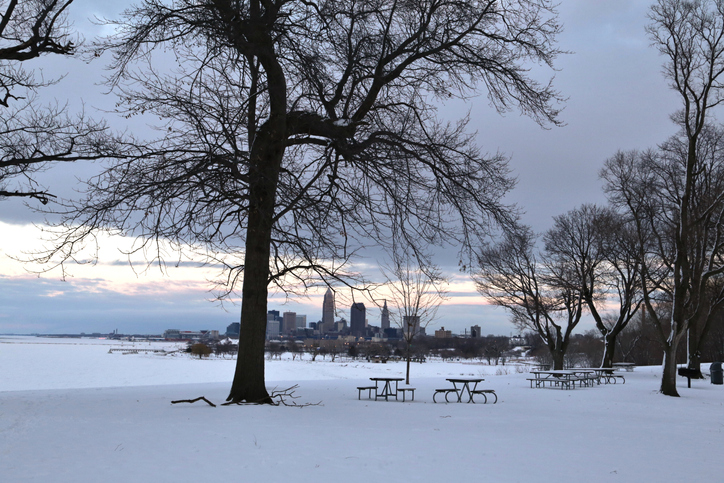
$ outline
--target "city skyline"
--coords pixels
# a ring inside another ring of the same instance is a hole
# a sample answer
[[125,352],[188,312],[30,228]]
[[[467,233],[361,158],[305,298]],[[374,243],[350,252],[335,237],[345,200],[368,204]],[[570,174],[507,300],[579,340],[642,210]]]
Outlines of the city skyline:
[[[669,118],[678,105],[661,72],[661,59],[644,32],[650,3],[615,0],[604,2],[563,1],[558,8],[564,29],[558,40],[560,49],[570,52],[557,58],[555,86],[568,98],[561,116],[564,127],[543,129],[518,112],[497,113],[489,107],[483,91],[477,98],[451,101],[440,105],[439,117],[454,119],[468,111],[482,151],[510,156],[510,168],[519,181],[507,199],[525,211],[521,220],[540,232],[550,227],[552,218],[583,203],[604,203],[598,172],[604,161],[620,149],[646,149],[664,141],[677,130]],[[125,238],[101,239],[101,258],[96,265],[69,266],[70,274],[63,282],[59,270],[37,274],[39,267],[18,262],[25,252],[40,249],[44,215],[30,211],[18,200],[1,200],[0,205],[0,233],[4,234],[0,254],[0,333],[52,333],[109,330],[156,332],[171,326],[193,328],[213,323],[221,327],[239,319],[238,296],[219,304],[212,282],[220,277],[212,268],[181,257],[147,269],[142,256],[126,254],[134,242]],[[445,246],[434,253],[434,261],[451,280],[449,295],[431,328],[442,326],[459,332],[472,325],[480,325],[483,334],[510,334],[516,331],[505,312],[487,304],[461,269],[456,247]],[[68,74],[57,85],[38,93],[44,101],[67,102],[72,109],[85,105],[87,110],[104,117],[114,128],[146,131],[150,127],[135,125],[112,115],[116,99],[99,86],[106,60],[102,58],[87,64],[80,58],[48,59],[37,62],[49,74]],[[75,28],[88,39],[108,31],[88,19],[94,16],[113,18],[128,2],[100,3],[89,0],[77,0],[70,9]],[[68,196],[76,186],[75,177],[84,177],[98,167],[94,165],[77,163],[52,168],[38,179],[62,196]],[[283,294],[270,294],[269,305],[308,314],[321,310],[325,288],[311,288],[309,296],[289,299]],[[382,254],[373,247],[352,264],[371,279],[379,277],[378,265],[384,262]],[[590,321],[583,321],[577,330],[592,328]],[[377,305],[362,301],[370,311]]]

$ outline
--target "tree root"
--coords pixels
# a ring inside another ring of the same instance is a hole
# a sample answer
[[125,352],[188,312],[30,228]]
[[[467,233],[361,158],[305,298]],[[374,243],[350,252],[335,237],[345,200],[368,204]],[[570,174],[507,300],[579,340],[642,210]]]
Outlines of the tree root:
[[[293,400],[298,398],[300,396],[294,396],[294,390],[298,388],[298,384],[293,386],[279,391],[272,391],[271,395],[263,400],[257,401],[245,402],[241,401],[237,402],[233,401],[222,403],[221,406],[240,405],[255,405],[270,404],[276,406],[283,405],[289,407],[321,406],[321,401],[317,403],[312,403],[298,404]],[[192,403],[201,400],[213,407],[217,405],[202,396],[195,399],[170,401],[172,404],[183,403]]]
[[298,388],[298,384],[293,386],[279,391],[273,391],[269,397],[262,401],[231,401],[221,404],[222,406],[237,405],[253,405],[270,404],[276,406],[284,405],[290,407],[296,407],[319,406],[321,405],[321,401],[317,403],[312,403],[298,404],[292,400],[294,399],[298,399],[299,396],[294,396],[294,390]]

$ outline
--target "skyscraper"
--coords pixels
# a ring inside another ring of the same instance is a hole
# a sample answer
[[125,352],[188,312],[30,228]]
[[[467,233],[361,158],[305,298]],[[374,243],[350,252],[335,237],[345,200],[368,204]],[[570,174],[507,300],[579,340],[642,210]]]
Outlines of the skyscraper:
[[333,330],[334,322],[334,313],[335,309],[334,302],[334,294],[329,287],[326,293],[325,292],[323,303],[322,326],[319,331],[322,333]]
[[280,332],[285,335],[290,333],[295,335],[297,326],[297,316],[295,312],[284,312]]
[[384,305],[382,309],[380,325],[381,326],[381,330],[383,331],[390,328],[390,324],[389,313],[386,300],[385,299],[384,304]]
[[350,330],[350,334],[355,337],[363,337],[365,334],[365,319],[366,311],[365,307],[363,303],[354,303],[351,308]]

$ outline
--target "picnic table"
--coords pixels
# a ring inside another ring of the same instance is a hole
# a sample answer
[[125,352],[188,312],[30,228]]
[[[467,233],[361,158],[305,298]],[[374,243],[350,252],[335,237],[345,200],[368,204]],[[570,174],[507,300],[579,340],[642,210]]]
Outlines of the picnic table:
[[458,402],[463,402],[463,395],[467,392],[468,398],[466,402],[475,404],[474,395],[482,395],[486,404],[487,402],[487,395],[492,395],[495,399],[494,403],[497,403],[497,396],[493,389],[478,389],[477,384],[485,380],[481,378],[447,378],[446,380],[452,383],[454,387],[450,388],[436,389],[433,398],[433,402],[437,402],[435,397],[439,394],[444,394],[446,402],[450,402],[448,397],[451,393],[455,393]]
[[594,371],[597,382],[600,386],[602,379],[606,385],[607,384],[616,383],[617,378],[622,380],[622,383],[625,383],[625,379],[623,375],[615,373],[615,368],[576,368],[577,370]]
[[534,377],[528,379],[531,383],[531,389],[535,383],[535,387],[544,387],[547,382],[551,387],[555,386],[564,389],[568,389],[575,388],[576,383],[579,383],[579,386],[592,384],[596,380],[595,371],[591,369],[571,369],[567,370],[531,371]]
[[[389,397],[393,397],[394,396],[397,401],[397,394],[399,390],[399,382],[405,380],[404,378],[390,377],[372,377],[369,379],[375,382],[375,400],[383,398],[387,401]],[[395,385],[394,391],[392,388],[392,381]],[[380,391],[379,383],[383,383]]]

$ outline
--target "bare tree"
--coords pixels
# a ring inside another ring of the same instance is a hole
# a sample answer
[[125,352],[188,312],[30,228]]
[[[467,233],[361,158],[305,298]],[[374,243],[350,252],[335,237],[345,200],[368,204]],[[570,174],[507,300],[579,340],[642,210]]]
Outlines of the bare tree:
[[[674,215],[671,219],[673,241],[669,267],[671,271],[671,329],[665,345],[661,391],[664,395],[679,396],[676,387],[676,351],[680,340],[687,332],[691,321],[699,318],[699,314],[705,309],[701,302],[701,286],[712,276],[722,271],[720,266],[708,265],[699,280],[693,272],[691,256],[695,250],[691,235],[701,227],[703,213],[697,213],[695,198],[703,183],[699,169],[698,148],[712,110],[722,102],[721,79],[724,72],[724,3],[720,0],[658,0],[650,9],[651,24],[646,29],[653,43],[665,58],[664,73],[681,100],[682,108],[672,117],[681,128],[685,156],[681,169],[674,210],[668,212]],[[654,313],[650,298],[644,289],[645,302],[649,312]]]
[[67,21],[67,11],[73,0],[1,0],[0,6],[0,113],[0,198],[9,197],[35,198],[45,205],[53,196],[36,182],[35,175],[48,167],[48,163],[99,159],[106,156],[116,156],[122,152],[116,141],[109,136],[105,124],[87,120],[83,114],[72,115],[60,104],[41,106],[36,93],[44,87],[56,83],[59,79],[47,79],[23,68],[28,62],[45,55],[72,56],[77,50],[79,39],[73,37]]
[[[100,230],[118,230],[138,236],[138,248],[161,260],[164,253],[153,244],[161,239],[181,247],[191,243],[226,265],[227,291],[243,278],[239,356],[229,399],[235,401],[270,402],[264,382],[264,341],[268,286],[287,291],[319,281],[350,281],[346,262],[371,241],[386,247],[394,238],[420,252],[427,244],[457,244],[466,257],[494,223],[509,223],[509,209],[500,199],[513,185],[504,155],[484,155],[466,130],[466,118],[448,124],[436,118],[436,105],[448,99],[475,95],[483,85],[493,108],[501,112],[516,107],[542,124],[557,124],[559,96],[549,83],[539,83],[528,75],[527,62],[550,66],[559,52],[553,43],[560,29],[550,0],[475,1],[427,0],[423,2],[360,0],[148,0],[128,11],[116,25],[118,33],[98,47],[114,53],[111,82],[129,116],[147,112],[163,118],[162,137],[134,159],[114,164],[89,184],[88,197],[69,207],[63,231],[46,260],[67,260],[76,244]],[[174,68],[160,69],[170,52]],[[243,260],[234,260],[229,254],[243,254]]]
[[[602,174],[607,183],[605,187],[610,199],[632,220],[641,262],[643,295],[646,306],[646,320],[654,324],[664,351],[664,374],[672,371],[675,379],[678,342],[688,334],[688,359],[690,368],[700,372],[700,352],[718,312],[724,308],[724,291],[719,280],[724,269],[724,158],[721,151],[722,131],[706,126],[698,137],[692,185],[688,202],[689,222],[686,232],[682,235],[680,210],[686,186],[688,140],[684,133],[673,137],[655,151],[620,153],[607,161]],[[676,395],[675,381],[662,381],[662,394]],[[687,252],[684,257],[679,254],[681,244],[676,239],[685,235]],[[678,292],[682,298],[677,312],[676,297]],[[665,311],[656,310],[657,306],[671,307]],[[666,364],[674,366],[667,371]]]
[[392,251],[390,264],[382,269],[386,280],[385,288],[390,292],[389,298],[396,309],[391,311],[391,318],[402,330],[402,334],[405,345],[406,369],[406,384],[410,384],[410,367],[412,356],[412,344],[416,337],[436,318],[438,309],[446,297],[445,285],[447,281],[436,267],[428,263],[420,265],[418,258],[405,250],[394,247]]
[[584,298],[570,266],[539,255],[535,247],[537,238],[528,227],[521,227],[517,230],[508,232],[497,245],[484,247],[478,254],[479,270],[474,277],[478,291],[496,305],[506,308],[512,315],[512,321],[520,331],[533,330],[546,345],[552,357],[555,369],[563,369],[565,356],[573,330],[580,321],[585,305]]
[[[640,278],[640,262],[635,235],[631,226],[620,216],[611,209],[592,205],[582,206],[554,218],[554,226],[544,234],[545,249],[549,258],[559,265],[568,267],[568,271],[572,276],[569,282],[573,284],[573,289],[580,291],[604,341],[604,348],[601,367],[612,367],[617,335],[623,330],[637,312],[642,302]],[[611,304],[615,305],[615,309],[606,309]],[[614,317],[605,317],[609,312]]]

